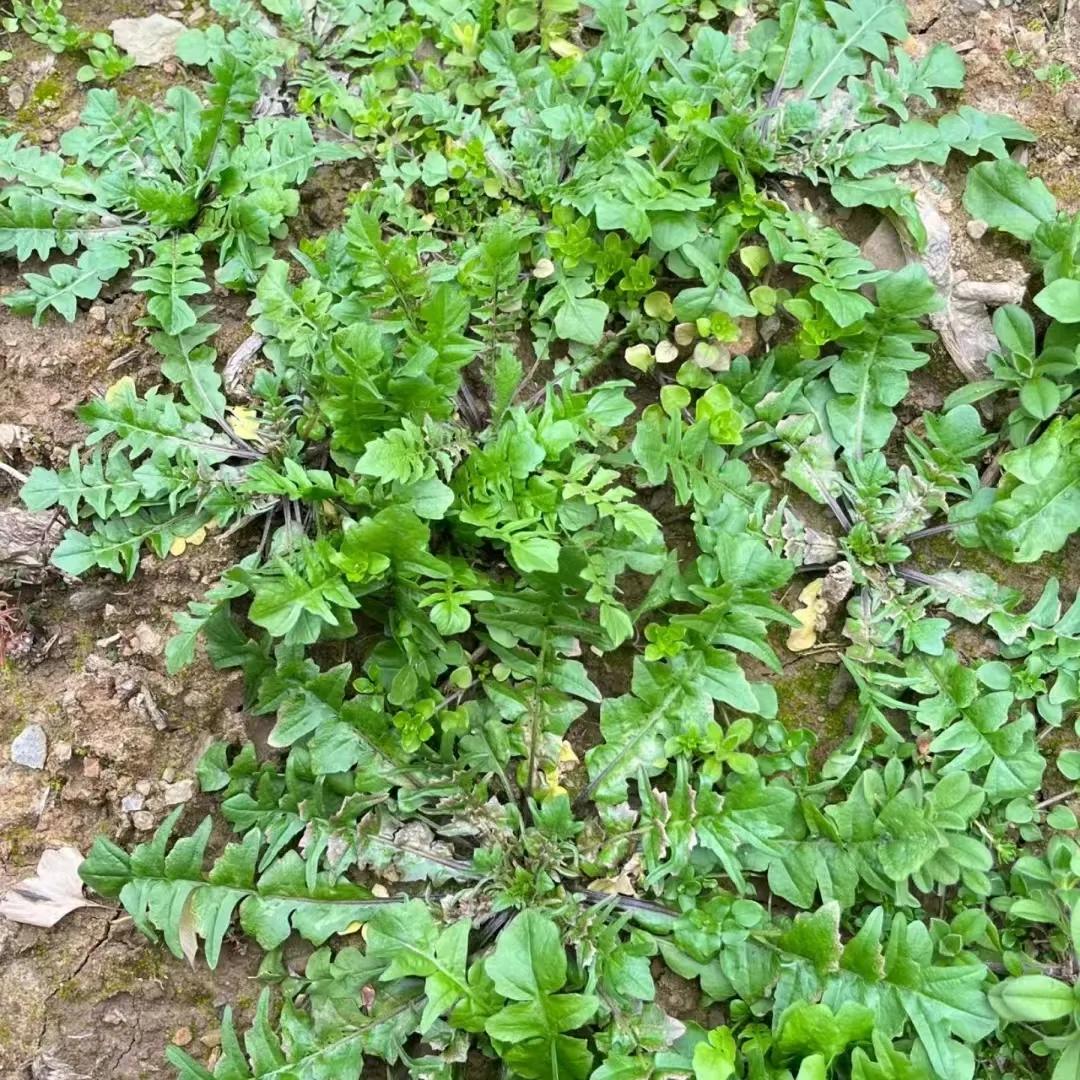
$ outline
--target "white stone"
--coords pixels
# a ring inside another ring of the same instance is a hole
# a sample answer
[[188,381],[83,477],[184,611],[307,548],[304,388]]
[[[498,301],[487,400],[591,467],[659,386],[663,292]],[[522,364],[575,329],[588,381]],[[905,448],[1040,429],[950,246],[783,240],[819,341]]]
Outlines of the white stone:
[[184,24],[175,19],[156,13],[143,18],[124,18],[114,20],[109,26],[117,46],[129,54],[137,66],[152,66],[174,56],[177,38],[187,29]]
[[136,627],[130,639],[130,644],[133,651],[146,655],[156,655],[161,652],[164,644],[162,636],[148,624],[143,622]]
[[165,806],[176,806],[191,800],[195,793],[195,780],[187,779],[170,784],[164,788],[163,795]]
[[47,742],[45,733],[41,726],[34,723],[26,726],[14,740],[11,745],[11,762],[28,768],[40,770],[44,767],[47,754]]

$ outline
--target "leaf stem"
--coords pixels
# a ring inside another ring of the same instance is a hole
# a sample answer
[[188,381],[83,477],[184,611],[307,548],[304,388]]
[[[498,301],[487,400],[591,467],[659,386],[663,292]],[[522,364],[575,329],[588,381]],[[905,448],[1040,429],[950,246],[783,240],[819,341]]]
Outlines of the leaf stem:
[[1068,799],[1077,796],[1078,793],[1075,787],[1066,790],[1048,798],[1036,804],[1036,810],[1042,810],[1051,807]]
[[950,532],[961,525],[961,522],[949,522],[925,528],[907,535],[902,538],[901,542],[905,543],[943,534]]

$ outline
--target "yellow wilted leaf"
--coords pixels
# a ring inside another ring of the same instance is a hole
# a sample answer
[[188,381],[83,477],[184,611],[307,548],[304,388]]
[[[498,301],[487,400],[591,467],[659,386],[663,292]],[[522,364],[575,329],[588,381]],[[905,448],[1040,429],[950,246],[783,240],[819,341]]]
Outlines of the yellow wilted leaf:
[[668,293],[658,290],[650,293],[644,298],[643,309],[646,315],[666,321],[671,321],[675,316],[672,302]]
[[567,40],[563,38],[556,38],[549,41],[549,46],[552,52],[556,55],[562,58],[570,58],[579,59],[583,54],[580,48]]
[[199,546],[205,541],[207,534],[207,528],[204,526],[197,529],[187,537],[177,537],[173,539],[169,549],[170,554],[174,556],[181,556],[189,546]]
[[125,375],[107,388],[104,395],[104,399],[107,403],[111,404],[120,396],[128,390],[134,394],[136,389],[133,378],[129,375]]
[[542,771],[543,782],[536,787],[536,794],[539,799],[544,800],[568,793],[567,789],[561,784],[561,780],[579,763],[579,759],[570,743],[565,740],[561,740],[557,761],[553,764],[546,766]]
[[259,433],[259,424],[256,411],[252,408],[244,406],[236,406],[230,410],[230,423],[236,435],[242,439],[255,439]]
[[568,794],[567,789],[559,783],[559,769],[555,766],[551,766],[541,771],[543,782],[535,788],[535,794],[540,801],[544,801],[562,794]]
[[624,870],[615,878],[608,878],[596,879],[589,884],[593,891],[613,895],[633,896],[637,895],[629,876]]
[[787,648],[791,651],[804,651],[816,645],[818,632],[824,628],[828,606],[821,596],[824,578],[818,578],[807,584],[799,594],[798,600],[804,607],[792,613],[801,625],[790,631],[787,642]]
[[670,363],[678,359],[678,347],[671,341],[664,340],[658,343],[654,351],[654,356],[657,363],[662,364]]
[[542,802],[560,795],[570,795],[567,789],[560,783],[554,769],[545,769],[543,773],[543,783],[538,785],[536,789],[536,796]]
[[644,372],[650,370],[654,363],[652,351],[647,344],[640,343],[626,348],[624,352],[624,359],[631,366]]
[[693,322],[681,322],[674,327],[674,338],[677,345],[683,346],[687,346],[693,343],[697,336],[697,325]]

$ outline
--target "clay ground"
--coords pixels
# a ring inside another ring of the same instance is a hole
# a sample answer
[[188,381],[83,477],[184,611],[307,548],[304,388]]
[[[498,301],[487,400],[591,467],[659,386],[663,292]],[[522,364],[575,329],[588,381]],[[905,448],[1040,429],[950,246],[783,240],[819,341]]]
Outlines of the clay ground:
[[[148,557],[131,583],[104,575],[73,583],[50,574],[39,583],[8,589],[7,605],[22,621],[16,649],[0,669],[0,891],[31,874],[43,849],[68,843],[85,852],[99,833],[128,845],[150,835],[137,827],[158,823],[210,740],[255,730],[236,681],[197,665],[176,679],[165,676],[162,652],[173,611],[200,593],[232,559],[227,542],[212,543],[164,564]],[[258,953],[229,940],[218,971],[194,970],[143,939],[114,907],[76,911],[50,931],[0,921],[0,1080],[130,1080],[171,1075],[161,1054],[170,1039],[205,1060],[214,1047],[220,1005],[229,1000],[243,1012],[254,1004]],[[926,45],[944,40],[963,50],[970,74],[961,101],[1019,118],[1038,134],[1028,159],[1068,210],[1080,207],[1080,81],[1058,88],[1036,76],[1049,61],[1071,59],[1080,77],[1080,1],[1057,23],[1057,0],[1008,6],[988,0],[915,0],[912,27]],[[36,464],[60,463],[81,434],[73,409],[116,379],[153,364],[136,325],[143,301],[129,293],[108,295],[72,326],[53,320],[40,330],[0,309],[0,461],[25,474]],[[76,121],[83,94],[73,76],[77,63],[19,38],[0,36],[0,47],[16,54],[0,70],[0,117],[47,146]],[[1005,281],[1020,275],[1019,252],[1003,240],[969,238],[962,206],[963,161],[939,178],[952,195],[945,203],[962,266],[974,280]],[[825,733],[843,724],[830,701],[831,670],[813,661],[798,661],[780,687],[782,716],[806,718]],[[116,17],[164,12],[196,23],[209,17],[197,0],[150,3],[86,0],[65,5],[67,14],[92,29]],[[943,353],[913,381],[918,408],[935,408],[960,378]],[[48,736],[48,759],[42,771],[8,763],[10,741],[28,724],[39,724]],[[138,68],[118,81],[118,90],[157,100],[184,72]],[[226,353],[248,334],[242,301],[216,294],[223,330],[218,351]],[[298,230],[329,225],[327,206],[336,202],[318,177],[308,188]],[[694,1009],[697,994],[674,977],[664,982],[665,1005],[678,1016]],[[948,543],[926,546],[927,563],[941,566],[956,557]],[[0,510],[17,502],[15,481],[0,470]],[[1071,545],[1046,572],[1080,564]],[[16,286],[11,263],[0,264],[0,291]],[[1039,583],[1024,569],[1009,581],[1030,591]],[[195,799],[184,821],[194,824],[203,808]]]

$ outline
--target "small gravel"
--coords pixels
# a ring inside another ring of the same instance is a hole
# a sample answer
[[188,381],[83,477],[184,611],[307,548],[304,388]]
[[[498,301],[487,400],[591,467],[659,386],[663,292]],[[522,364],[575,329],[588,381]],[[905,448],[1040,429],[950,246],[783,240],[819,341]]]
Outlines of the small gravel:
[[134,792],[125,796],[121,802],[121,807],[124,812],[129,813],[134,813],[142,810],[145,802],[145,798],[140,792]]
[[164,788],[163,797],[166,806],[176,806],[189,801],[195,796],[195,782],[191,778],[170,784]]

